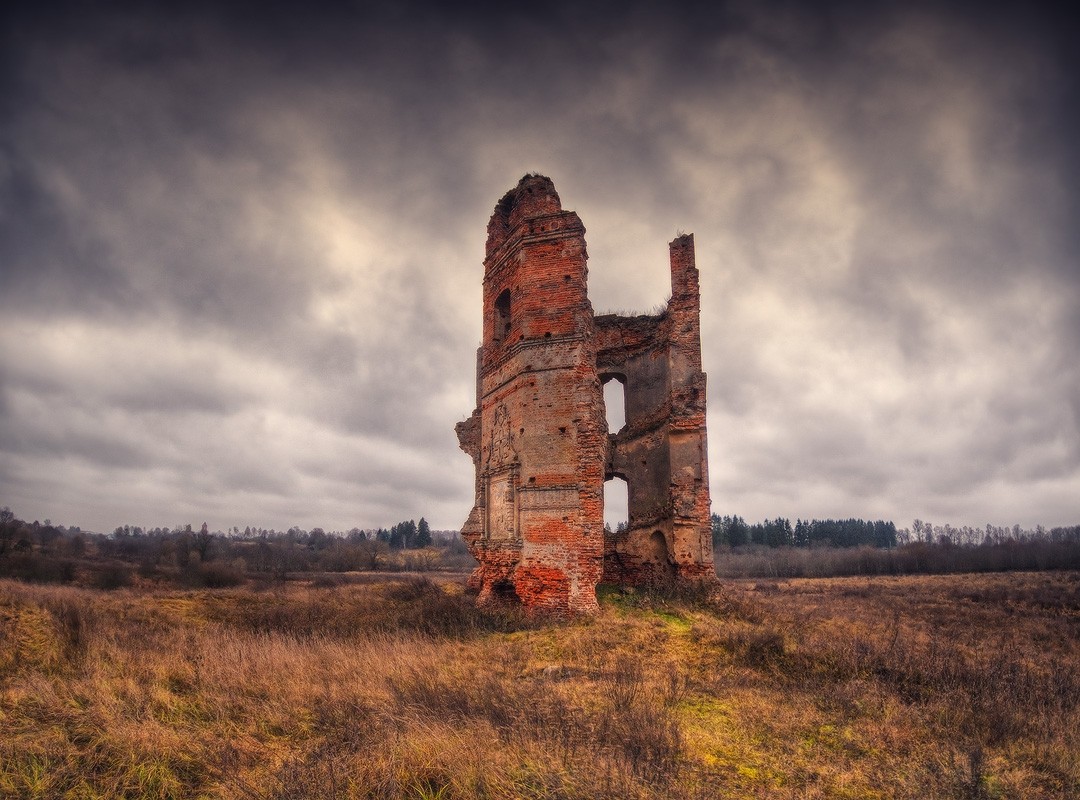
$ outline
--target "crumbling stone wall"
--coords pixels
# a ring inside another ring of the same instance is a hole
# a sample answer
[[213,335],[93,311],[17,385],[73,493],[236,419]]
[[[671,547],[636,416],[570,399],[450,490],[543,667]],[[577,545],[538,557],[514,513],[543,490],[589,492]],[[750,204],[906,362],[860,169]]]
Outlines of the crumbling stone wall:
[[[483,287],[484,333],[477,357],[477,409],[456,427],[461,447],[474,460],[476,501],[461,534],[480,563],[469,581],[483,602],[514,598],[530,608],[564,613],[596,611],[595,587],[600,580],[629,586],[713,577],[705,425],[705,376],[701,369],[698,277],[692,234],[671,242],[672,298],[663,312],[653,316],[595,316],[588,298],[585,230],[576,213],[564,210],[550,178],[527,175],[499,201],[489,222]],[[603,482],[616,476],[628,481],[629,519],[626,531],[604,533]],[[620,380],[625,386],[627,423],[621,431],[608,432],[602,386],[608,380]]]

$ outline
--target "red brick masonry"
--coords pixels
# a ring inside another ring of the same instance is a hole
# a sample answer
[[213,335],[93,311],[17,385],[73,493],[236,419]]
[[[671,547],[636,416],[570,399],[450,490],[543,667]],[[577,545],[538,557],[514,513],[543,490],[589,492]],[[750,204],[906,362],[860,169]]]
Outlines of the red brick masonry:
[[[586,232],[576,213],[564,210],[550,178],[527,175],[499,201],[489,222],[483,287],[484,333],[477,357],[477,409],[456,427],[462,449],[474,459],[476,502],[461,533],[480,564],[469,581],[483,602],[517,599],[529,608],[560,613],[595,612],[598,582],[638,586],[713,578],[706,440],[706,378],[701,368],[699,288],[692,235],[680,236],[669,245],[673,295],[662,314],[627,317],[594,314],[587,295]],[[627,480],[629,521],[626,531],[604,533],[603,482],[615,476]],[[621,431],[608,432],[602,385],[616,379],[625,386],[626,423]]]

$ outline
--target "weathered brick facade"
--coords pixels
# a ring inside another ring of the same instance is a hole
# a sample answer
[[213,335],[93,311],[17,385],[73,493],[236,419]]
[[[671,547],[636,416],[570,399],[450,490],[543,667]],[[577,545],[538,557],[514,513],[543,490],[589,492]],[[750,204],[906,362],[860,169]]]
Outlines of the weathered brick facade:
[[[480,564],[469,581],[482,602],[516,598],[529,608],[565,613],[595,611],[598,582],[639,585],[713,577],[705,418],[705,378],[701,364],[698,279],[692,235],[681,236],[670,244],[672,299],[658,316],[595,316],[588,298],[585,230],[576,213],[564,210],[550,178],[528,175],[499,201],[488,225],[483,297],[484,331],[477,358],[477,410],[456,428],[462,449],[472,457],[476,470],[475,504],[461,533]],[[604,480],[617,477],[627,480],[629,522],[626,531],[604,533]],[[607,431],[602,385],[616,379],[625,386],[626,424],[620,432]]]

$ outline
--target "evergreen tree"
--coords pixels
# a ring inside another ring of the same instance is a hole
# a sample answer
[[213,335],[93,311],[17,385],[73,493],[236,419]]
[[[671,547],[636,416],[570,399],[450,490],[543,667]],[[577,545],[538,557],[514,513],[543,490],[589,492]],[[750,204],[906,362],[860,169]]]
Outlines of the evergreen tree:
[[794,545],[800,547],[807,547],[810,543],[811,524],[798,518],[793,535]]
[[417,526],[416,542],[415,545],[418,548],[429,547],[432,543],[432,538],[429,525],[425,518],[422,517]]
[[403,546],[412,549],[417,547],[416,541],[417,537],[417,526],[414,520],[409,520],[401,523],[402,527]]
[[728,516],[720,517],[714,513],[711,517],[714,545],[719,546],[723,545],[736,546],[748,544],[750,540],[750,528],[740,516]]

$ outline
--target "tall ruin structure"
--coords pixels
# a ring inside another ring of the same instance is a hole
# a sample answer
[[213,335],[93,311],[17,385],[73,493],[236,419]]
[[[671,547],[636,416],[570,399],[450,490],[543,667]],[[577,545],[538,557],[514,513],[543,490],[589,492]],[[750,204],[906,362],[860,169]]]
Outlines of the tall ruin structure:
[[[632,586],[714,578],[707,462],[705,377],[701,361],[699,288],[692,235],[680,236],[670,243],[671,299],[661,314],[640,316],[594,315],[587,293],[585,229],[576,213],[564,210],[551,179],[528,174],[498,202],[488,224],[483,291],[483,340],[477,354],[477,409],[456,427],[460,445],[475,463],[475,503],[461,534],[479,563],[469,582],[482,602],[515,598],[529,608],[564,613],[596,611],[596,585],[601,582]],[[604,527],[604,482],[617,477],[626,480],[629,518],[626,529],[608,533]],[[611,379],[624,384],[626,424],[620,431],[608,431],[602,385]]]

